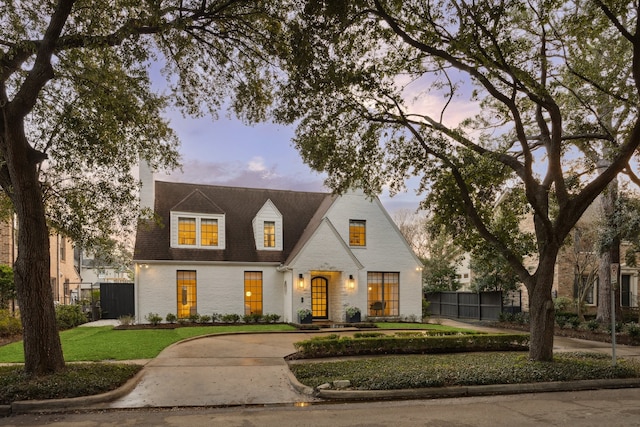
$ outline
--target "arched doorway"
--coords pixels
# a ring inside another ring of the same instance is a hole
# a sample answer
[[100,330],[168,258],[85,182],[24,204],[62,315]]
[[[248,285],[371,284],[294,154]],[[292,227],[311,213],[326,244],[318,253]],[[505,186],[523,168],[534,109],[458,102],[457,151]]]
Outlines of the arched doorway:
[[312,300],[311,301],[313,318],[322,319],[328,319],[328,280],[323,277],[314,277],[311,281]]

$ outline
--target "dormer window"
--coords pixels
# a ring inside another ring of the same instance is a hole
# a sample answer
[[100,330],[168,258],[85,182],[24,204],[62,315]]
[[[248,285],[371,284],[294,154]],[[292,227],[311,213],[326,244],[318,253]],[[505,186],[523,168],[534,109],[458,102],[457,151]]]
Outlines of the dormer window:
[[171,212],[172,240],[172,247],[185,248],[218,249],[224,249],[225,245],[224,238],[224,215],[200,214],[189,213]]
[[264,248],[275,248],[276,244],[276,225],[275,221],[264,221]]
[[180,217],[178,220],[178,245],[196,245],[196,218]]
[[270,250],[279,251],[283,250],[283,220],[281,214],[271,200],[267,200],[260,210],[257,213],[253,220],[253,228],[255,239],[256,250]]
[[201,246],[218,246],[218,219],[204,218],[201,221]]

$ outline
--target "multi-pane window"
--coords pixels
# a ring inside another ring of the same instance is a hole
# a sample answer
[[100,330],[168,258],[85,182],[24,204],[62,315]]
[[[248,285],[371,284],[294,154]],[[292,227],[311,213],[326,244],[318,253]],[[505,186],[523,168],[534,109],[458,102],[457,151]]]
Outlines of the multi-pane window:
[[193,314],[197,313],[197,288],[196,271],[178,270],[176,282],[177,286],[177,318],[186,318]]
[[224,215],[216,214],[192,214],[184,212],[171,212],[171,247],[214,249],[225,249],[225,230]]
[[201,221],[201,230],[200,237],[202,246],[218,246],[218,219],[210,219],[202,218]]
[[276,235],[275,228],[276,230],[275,222],[271,221],[264,221],[264,248],[271,248],[276,246]]
[[584,302],[589,305],[595,305],[597,291],[598,281],[598,277],[593,275],[575,275],[574,282],[574,298],[579,299],[584,298]]
[[399,316],[399,273],[395,272],[369,272],[367,277],[369,316]]
[[626,307],[632,307],[633,295],[631,289],[631,276],[628,274],[621,274],[621,306]]
[[180,217],[178,220],[178,245],[196,245],[196,219],[194,218]]
[[366,246],[366,221],[362,220],[349,220],[349,246]]
[[60,261],[64,262],[65,260],[66,262],[66,240],[64,236],[60,236]]
[[262,314],[263,310],[263,298],[262,300],[263,279],[262,272],[250,271],[246,271],[244,274],[244,290],[245,314]]

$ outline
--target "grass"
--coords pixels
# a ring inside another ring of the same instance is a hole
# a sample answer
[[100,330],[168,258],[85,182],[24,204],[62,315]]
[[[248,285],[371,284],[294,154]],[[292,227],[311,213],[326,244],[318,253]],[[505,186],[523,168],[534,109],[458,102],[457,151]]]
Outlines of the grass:
[[436,355],[422,355],[375,357],[340,361],[324,362],[297,363],[290,365],[291,370],[301,383],[312,387],[338,380],[350,380],[352,388],[366,390],[382,390],[489,384],[512,384],[537,382],[616,378],[632,378],[640,377],[640,363],[623,359],[617,366],[613,367],[609,356],[590,353],[563,353],[554,355],[554,362],[533,362],[528,360],[526,353],[516,352],[491,352],[489,353],[467,353]]
[[[292,326],[284,324],[248,325],[182,327],[173,329],[140,329],[118,330],[110,326],[98,327],[81,327],[64,331],[60,333],[64,356],[66,362],[85,361],[133,360],[154,358],[167,346],[187,338],[215,333],[234,332],[275,331],[282,331],[295,330]],[[24,363],[23,345],[21,341],[0,347],[0,363]]]

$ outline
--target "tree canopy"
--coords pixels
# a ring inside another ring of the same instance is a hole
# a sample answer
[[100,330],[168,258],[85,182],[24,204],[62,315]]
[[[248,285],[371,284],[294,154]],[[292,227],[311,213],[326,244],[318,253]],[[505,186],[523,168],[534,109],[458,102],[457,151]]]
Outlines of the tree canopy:
[[[329,172],[329,185],[338,190],[360,185],[374,194],[387,185],[393,192],[404,188],[406,179],[414,174],[422,178],[420,189],[426,193],[423,205],[468,250],[485,243],[502,256],[529,292],[531,322],[531,359],[544,360],[552,359],[554,315],[551,295],[554,267],[559,250],[575,223],[614,177],[625,168],[640,142],[640,117],[637,110],[640,81],[640,35],[638,31],[638,4],[627,1],[566,2],[562,1],[421,1],[365,0],[349,1],[302,2],[303,10],[294,17],[292,59],[286,65],[291,80],[286,90],[281,121],[298,123],[295,144],[311,167]],[[496,212],[497,202],[515,189],[525,203],[507,206],[533,218],[531,230],[517,230],[513,221],[505,223]],[[595,107],[600,98],[616,99],[620,107],[613,112],[626,118],[618,122],[614,139],[604,120],[607,111]],[[606,152],[607,164],[597,165],[578,148],[598,141]],[[529,272],[523,261],[526,239],[534,243],[532,257],[538,267]],[[596,53],[616,63],[604,69],[588,65]]]
[[[115,233],[123,234],[132,230],[138,217],[137,193],[138,182],[131,170],[141,158],[155,168],[172,168],[178,165],[177,139],[163,115],[166,108],[176,108],[189,115],[215,114],[229,98],[232,111],[247,121],[264,119],[280,77],[275,66],[286,39],[282,34],[284,8],[266,1],[220,0],[141,1],[127,0],[108,3],[92,0],[59,0],[55,1],[13,1],[0,3],[0,187],[10,200],[18,221],[18,257],[13,271],[24,329],[25,370],[37,374],[55,371],[64,367],[50,293],[48,233],[51,227],[88,249],[101,246]],[[160,94],[149,77],[153,64],[160,64],[169,86]]]

